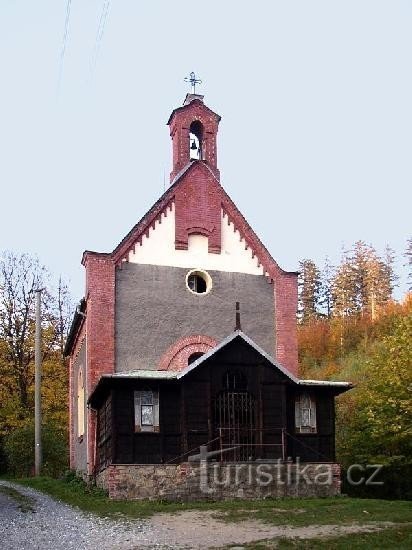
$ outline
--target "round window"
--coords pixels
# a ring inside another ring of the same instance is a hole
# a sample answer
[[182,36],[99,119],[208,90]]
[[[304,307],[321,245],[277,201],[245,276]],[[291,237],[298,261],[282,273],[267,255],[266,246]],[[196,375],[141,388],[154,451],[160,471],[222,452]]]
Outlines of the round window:
[[211,290],[212,286],[212,280],[210,276],[207,272],[199,270],[192,270],[187,274],[186,279],[186,286],[192,293],[197,294],[206,294]]

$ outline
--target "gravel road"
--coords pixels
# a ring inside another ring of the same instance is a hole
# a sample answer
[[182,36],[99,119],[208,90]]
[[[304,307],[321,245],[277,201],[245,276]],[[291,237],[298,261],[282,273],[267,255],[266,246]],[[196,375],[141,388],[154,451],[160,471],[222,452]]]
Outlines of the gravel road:
[[[5,550],[66,550],[70,549],[83,550],[117,550],[141,548],[165,549],[170,548],[186,548],[182,546],[169,546],[162,544],[159,540],[167,541],[167,537],[156,528],[156,533],[148,520],[116,521],[86,514],[77,509],[56,501],[37,491],[8,482],[0,481],[0,549]],[[22,511],[15,499],[1,492],[1,486],[12,487],[31,499],[32,510]]]
[[[236,523],[222,522],[214,511],[203,511],[189,510],[174,514],[166,513],[159,513],[146,520],[115,520],[88,514],[55,500],[40,492],[5,481],[0,481],[0,550],[70,550],[121,550],[152,549],[170,550],[191,549],[209,549],[231,544],[241,550],[246,542],[283,537],[303,539],[336,536],[353,533],[374,531],[393,526],[389,521],[364,525],[314,525],[301,527],[267,524],[252,519]],[[12,487],[27,498],[14,498],[6,493]]]

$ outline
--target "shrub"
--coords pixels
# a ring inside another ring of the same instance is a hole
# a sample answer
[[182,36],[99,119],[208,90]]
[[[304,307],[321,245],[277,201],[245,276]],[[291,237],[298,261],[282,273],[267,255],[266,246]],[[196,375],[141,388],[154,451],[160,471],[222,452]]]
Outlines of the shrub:
[[[15,430],[5,438],[4,449],[8,465],[8,472],[15,476],[27,476],[32,475],[34,468],[34,424],[31,422],[23,427]],[[60,475],[67,469],[68,455],[66,436],[61,430],[50,424],[45,424],[42,429],[43,465],[42,474],[56,477]]]
[[[384,465],[375,480],[382,483],[381,485],[368,485],[362,484],[353,486],[347,481],[346,471],[342,472],[343,477],[342,492],[351,497],[382,499],[391,499],[412,500],[412,463],[406,463],[394,460],[394,461]],[[376,463],[381,462],[377,459]],[[369,474],[373,473],[370,470]]]
[[4,442],[3,437],[0,436],[0,475],[5,474],[7,471],[7,462],[4,450]]

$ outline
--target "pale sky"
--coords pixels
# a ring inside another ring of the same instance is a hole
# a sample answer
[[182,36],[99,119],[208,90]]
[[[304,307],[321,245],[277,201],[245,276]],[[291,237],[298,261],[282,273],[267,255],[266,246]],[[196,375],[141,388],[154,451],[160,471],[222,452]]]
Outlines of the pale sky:
[[[80,262],[83,250],[111,251],[163,192],[171,167],[171,145],[166,121],[173,108],[181,105],[188,88],[183,79],[193,69],[204,82],[197,91],[205,95],[205,103],[222,116],[218,140],[218,159],[222,184],[279,264],[286,270],[296,270],[300,259],[311,258],[321,265],[326,254],[338,262],[341,247],[362,238],[382,252],[387,243],[397,251],[399,272],[407,238],[412,236],[411,210],[412,198],[412,2],[396,0],[314,1],[235,0],[196,2],[177,0],[111,0],[96,59],[96,38],[103,9],[108,0],[72,0],[66,47],[59,94],[57,90],[67,4],[67,0],[0,0],[0,179],[1,191],[0,248],[37,254],[56,276],[62,273],[77,300],[84,292],[84,274]],[[397,296],[405,291],[405,269]]]

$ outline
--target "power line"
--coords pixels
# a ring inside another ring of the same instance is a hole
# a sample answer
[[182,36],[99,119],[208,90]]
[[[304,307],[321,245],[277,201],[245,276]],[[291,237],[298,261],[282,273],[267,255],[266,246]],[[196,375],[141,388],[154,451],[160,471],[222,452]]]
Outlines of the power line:
[[58,80],[57,93],[59,96],[61,84],[63,71],[65,55],[68,39],[68,34],[70,17],[71,7],[72,0],[67,0],[65,21],[63,39],[61,51],[60,56],[59,71]]
[[96,67],[99,54],[104,33],[106,25],[111,0],[104,0],[100,17],[92,56],[90,66],[90,71],[92,77]]

